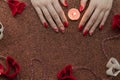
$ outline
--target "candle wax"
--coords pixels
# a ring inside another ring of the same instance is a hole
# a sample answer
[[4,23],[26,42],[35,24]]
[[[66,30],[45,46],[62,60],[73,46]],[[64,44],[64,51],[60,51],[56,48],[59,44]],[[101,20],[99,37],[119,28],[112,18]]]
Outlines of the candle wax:
[[71,8],[68,12],[68,17],[72,20],[78,20],[80,18],[80,14],[79,10],[75,8]]

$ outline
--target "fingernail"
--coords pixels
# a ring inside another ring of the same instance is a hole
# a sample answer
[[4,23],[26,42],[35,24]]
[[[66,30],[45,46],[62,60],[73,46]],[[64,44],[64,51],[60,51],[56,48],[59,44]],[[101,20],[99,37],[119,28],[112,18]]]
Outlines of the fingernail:
[[65,31],[64,29],[60,29],[60,30],[63,34]]
[[88,33],[90,34],[91,37],[93,33],[93,32]]
[[86,30],[83,34],[83,36],[86,36],[88,34],[88,30]]
[[66,31],[62,30],[60,31],[63,33]]
[[79,28],[80,32],[81,31],[83,30],[83,26],[81,25]]
[[81,13],[82,12],[84,8],[83,7],[81,4],[79,9]]
[[45,28],[48,28],[48,25],[45,21],[43,25]]
[[64,27],[68,27],[68,22],[64,22],[63,25],[64,23]]
[[103,30],[103,25],[101,25],[99,29],[102,30]]
[[59,32],[58,28],[54,28],[54,30],[55,32]]
[[68,4],[66,0],[64,3],[64,6],[68,7]]

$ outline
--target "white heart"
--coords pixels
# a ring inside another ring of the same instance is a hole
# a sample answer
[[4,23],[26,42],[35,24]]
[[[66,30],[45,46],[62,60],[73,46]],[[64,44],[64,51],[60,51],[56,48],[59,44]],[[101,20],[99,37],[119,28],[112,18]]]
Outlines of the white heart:
[[107,75],[116,77],[120,72],[120,70],[119,70],[115,72],[113,72],[114,68],[114,66],[110,68],[106,71],[106,73]]
[[120,65],[116,58],[112,58],[114,57],[110,58],[110,59],[107,64],[106,67],[109,68],[111,68],[114,64],[114,68],[119,69],[120,69]]
[[4,28],[1,22],[0,23],[0,32],[3,32],[4,30]]
[[2,39],[4,35],[3,34],[4,28],[1,22],[0,23],[0,41]]
[[[108,69],[106,72],[107,75],[112,76],[117,76],[120,72],[120,65],[116,58],[112,58],[114,57],[110,58],[110,59],[107,64],[106,66]],[[113,72],[114,69],[118,71]]]
[[4,35],[3,34],[2,32],[0,35],[0,41],[2,39]]

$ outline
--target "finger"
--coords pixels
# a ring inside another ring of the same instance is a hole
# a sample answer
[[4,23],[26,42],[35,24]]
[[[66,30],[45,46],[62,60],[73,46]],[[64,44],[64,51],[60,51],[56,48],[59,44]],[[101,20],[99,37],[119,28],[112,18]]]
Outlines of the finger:
[[36,7],[34,7],[41,21],[45,28],[49,27],[48,26],[48,24],[44,17],[42,12],[40,8],[35,6]]
[[86,36],[89,30],[96,21],[100,12],[99,8],[98,10],[97,8],[95,11],[88,22],[85,28],[84,27],[83,35]]
[[50,3],[47,7],[51,15],[59,28],[60,28],[61,32],[65,33],[64,32],[65,29],[64,26],[61,21],[57,13],[51,4]]
[[85,8],[86,6],[86,4],[88,0],[81,0],[80,4],[80,8],[79,9],[81,13]]
[[90,36],[92,35],[95,30],[102,20],[104,16],[105,13],[103,12],[101,13],[100,14],[100,15],[97,20],[93,26],[90,30],[89,32]]
[[55,0],[53,4],[55,9],[63,22],[64,26],[67,27],[68,27],[68,22],[64,12],[60,5],[58,1],[56,3]]
[[85,25],[86,22],[89,18],[93,12],[95,8],[95,6],[91,4],[90,4],[87,10],[83,16],[79,25],[79,30],[82,30],[84,25]]
[[106,21],[108,16],[110,12],[111,11],[107,11],[105,14],[103,19],[101,23],[100,22],[100,26],[99,29],[102,30]]
[[46,18],[51,26],[54,30],[54,31],[58,32],[58,27],[57,29],[56,25],[53,20],[47,9],[44,7],[41,8]]
[[67,7],[68,5],[67,1],[65,0],[60,0],[63,5]]

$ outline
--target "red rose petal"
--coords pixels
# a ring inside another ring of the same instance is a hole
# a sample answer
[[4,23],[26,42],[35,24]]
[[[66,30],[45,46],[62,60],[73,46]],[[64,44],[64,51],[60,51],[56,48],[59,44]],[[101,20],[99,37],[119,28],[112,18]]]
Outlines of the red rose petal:
[[21,3],[18,5],[17,12],[18,13],[20,13],[18,14],[22,13],[22,12],[24,9],[26,5],[24,4],[26,3]]
[[4,68],[2,64],[0,64],[0,75],[4,72]]
[[72,71],[72,65],[67,65],[67,66],[63,68],[60,72],[58,72],[57,76],[58,80],[76,80],[74,76],[73,78]]
[[26,5],[25,3],[17,1],[18,0],[9,0],[7,1],[10,8],[12,12],[12,15],[15,16],[17,14],[21,14],[23,11]]
[[115,15],[113,16],[112,27],[113,29],[118,28],[120,29],[120,14]]

